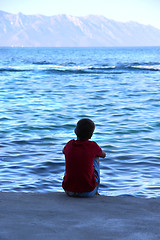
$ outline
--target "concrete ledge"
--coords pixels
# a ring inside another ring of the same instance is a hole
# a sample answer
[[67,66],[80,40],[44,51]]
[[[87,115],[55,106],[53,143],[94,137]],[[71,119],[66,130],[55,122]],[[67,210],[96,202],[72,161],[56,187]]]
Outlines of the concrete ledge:
[[103,239],[108,240],[156,240],[160,239],[160,199],[149,199],[129,197],[116,197],[96,196],[93,198],[71,198],[65,195],[65,193],[6,193],[0,192],[0,240],[71,240],[69,239],[78,240],[88,240],[92,239],[99,240]]

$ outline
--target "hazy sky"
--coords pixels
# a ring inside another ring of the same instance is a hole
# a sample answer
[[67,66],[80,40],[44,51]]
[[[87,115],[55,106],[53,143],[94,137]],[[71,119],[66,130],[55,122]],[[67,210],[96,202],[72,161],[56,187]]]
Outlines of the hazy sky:
[[154,26],[160,29],[160,0],[25,0],[1,0],[0,5],[0,10],[6,11],[12,13],[16,13],[21,12],[24,14],[41,14],[50,16],[58,14],[67,14],[75,16],[84,16],[90,14],[99,14],[111,19],[124,22],[131,21],[136,21],[143,24],[149,24]]

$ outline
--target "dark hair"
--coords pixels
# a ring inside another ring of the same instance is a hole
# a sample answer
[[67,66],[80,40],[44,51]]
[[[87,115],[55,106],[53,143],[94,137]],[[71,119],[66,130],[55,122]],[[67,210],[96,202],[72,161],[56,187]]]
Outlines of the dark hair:
[[95,125],[93,121],[87,118],[84,118],[82,119],[77,122],[77,126],[76,127],[75,132],[77,136],[80,140],[87,140],[91,138],[93,134],[95,127]]

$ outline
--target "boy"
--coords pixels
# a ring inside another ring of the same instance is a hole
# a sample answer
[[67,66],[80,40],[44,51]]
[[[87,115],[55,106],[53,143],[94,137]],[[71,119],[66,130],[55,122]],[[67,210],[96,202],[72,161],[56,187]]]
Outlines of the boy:
[[104,151],[99,147],[97,143],[93,141],[89,141],[93,134],[95,128],[95,124],[92,120],[86,118],[79,120],[75,129],[75,133],[77,136],[77,140],[70,140],[66,145],[63,150],[65,157],[65,174],[62,185],[63,188],[69,196],[86,197],[91,197],[98,193],[98,188],[100,183],[99,164],[99,157],[104,158],[106,155]]

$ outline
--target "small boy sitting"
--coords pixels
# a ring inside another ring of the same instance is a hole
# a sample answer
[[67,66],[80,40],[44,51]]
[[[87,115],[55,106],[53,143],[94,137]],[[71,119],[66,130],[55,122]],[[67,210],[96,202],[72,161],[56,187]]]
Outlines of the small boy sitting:
[[100,182],[99,161],[99,157],[105,158],[106,155],[104,151],[99,147],[97,143],[93,141],[89,141],[93,134],[95,127],[95,125],[93,121],[87,118],[79,120],[75,129],[75,133],[77,136],[77,140],[70,140],[66,145],[63,150],[65,157],[65,174],[62,185],[63,189],[66,191],[67,195],[75,197],[91,197],[98,193],[98,190]]

